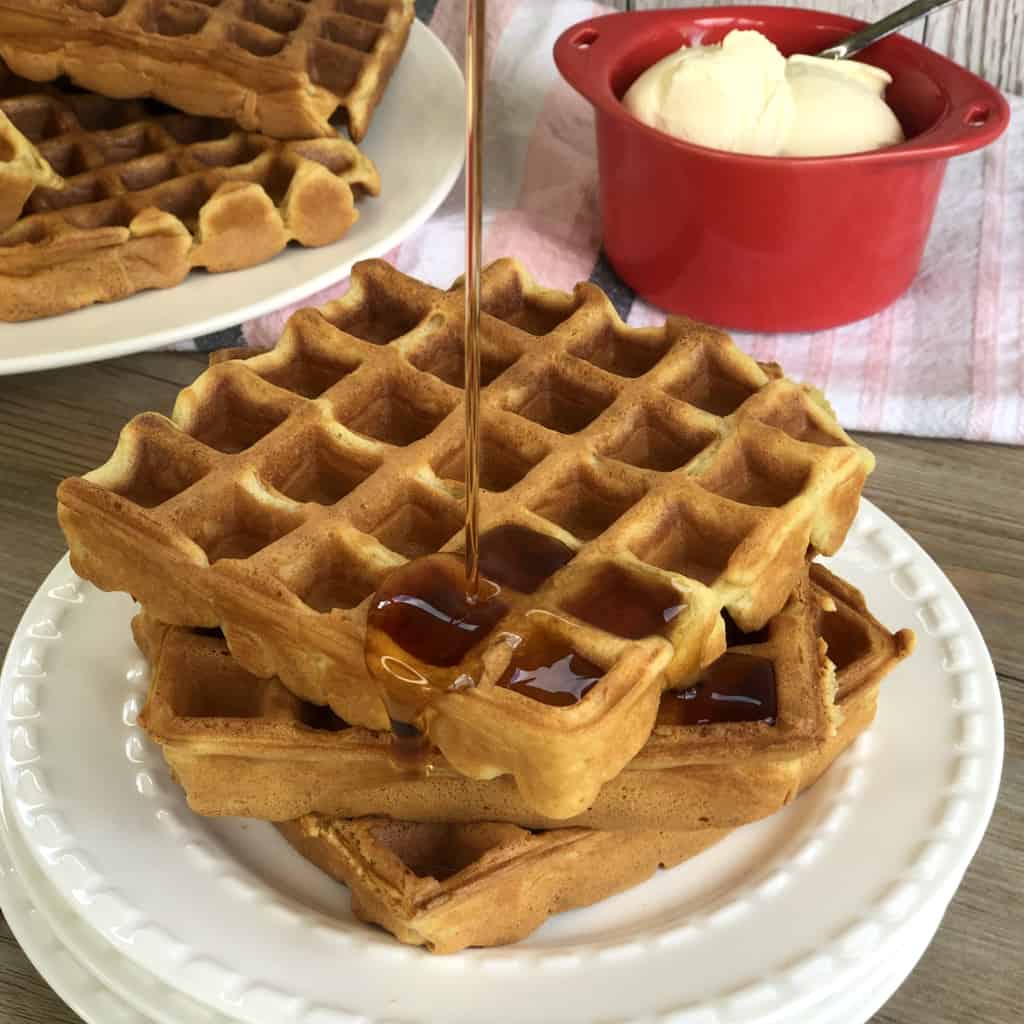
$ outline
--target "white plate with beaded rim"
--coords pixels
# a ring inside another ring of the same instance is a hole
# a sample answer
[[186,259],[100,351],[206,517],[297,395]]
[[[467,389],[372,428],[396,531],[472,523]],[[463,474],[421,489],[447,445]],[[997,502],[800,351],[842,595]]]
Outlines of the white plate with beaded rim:
[[266,263],[241,271],[213,274],[195,271],[177,287],[143,292],[118,302],[101,304],[59,316],[21,323],[0,323],[0,375],[49,369],[130,354],[221,329],[294,303],[344,278],[357,260],[385,254],[423,224],[442,203],[458,176],[464,160],[464,79],[448,49],[424,24],[414,21],[407,46],[361,147],[376,163],[382,180],[381,196],[359,200],[359,219],[346,237],[328,246],[307,249],[293,245]]
[[73,1010],[87,1020],[102,1024],[230,1024],[232,1020],[172,989],[121,954],[80,917],[41,874],[16,831],[9,831],[0,805],[0,907],[13,934],[34,966]]
[[891,627],[913,626],[920,636],[916,654],[896,669],[883,689],[877,722],[813,790],[772,818],[743,829],[694,862],[594,907],[554,918],[528,940],[510,947],[437,958],[405,946],[352,920],[345,892],[301,860],[265,825],[192,816],[158,753],[134,723],[146,688],[146,666],[130,640],[131,600],[82,584],[62,560],[32,601],[11,645],[0,685],[1,770],[14,821],[47,878],[89,923],[132,960],[197,1000],[253,1024],[349,1024],[353,1021],[418,1021],[429,1006],[431,1017],[453,1023],[478,1020],[483,1005],[492,1021],[544,1022],[557,1004],[563,1021],[593,1024],[630,1019],[720,1024],[778,1022],[847,987],[866,957],[893,958],[934,899],[951,897],[984,832],[995,800],[1002,762],[1002,716],[994,670],[978,629],[948,579],[905,532],[865,500],[848,541],[831,566],[864,591],[874,613]]
[[[0,908],[26,955],[64,1001],[91,1024],[231,1024],[231,1019],[184,996],[130,961],[91,929],[49,884],[36,867],[18,834],[7,830],[0,807]],[[923,916],[903,950],[887,965],[873,965],[851,990],[828,998],[827,1003],[804,1011],[803,1021],[811,1011],[816,1024],[862,1024],[870,1019],[913,969],[936,932],[944,907]]]

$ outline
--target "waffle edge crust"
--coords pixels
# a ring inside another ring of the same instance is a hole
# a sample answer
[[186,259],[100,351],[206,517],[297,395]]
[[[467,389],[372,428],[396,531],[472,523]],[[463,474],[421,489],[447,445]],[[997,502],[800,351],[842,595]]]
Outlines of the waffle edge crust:
[[311,815],[297,821],[278,824],[277,829],[301,855],[351,890],[353,912],[360,920],[382,926],[405,944],[425,946],[431,953],[454,953],[471,946],[497,946],[522,940],[553,914],[589,905],[643,882],[660,867],[673,867],[705,850],[730,833],[716,829],[693,833],[646,831],[623,833],[567,828],[536,834],[509,824],[493,823],[452,825],[398,822],[385,819],[341,820]]
[[[501,526],[523,527],[565,545],[570,561],[520,594],[505,585],[510,613],[461,666],[478,685],[439,696],[419,722],[456,771],[480,780],[510,774],[526,802],[544,817],[568,818],[583,811],[649,739],[664,688],[683,685],[725,649],[724,608],[742,630],[758,630],[780,611],[805,571],[807,551],[835,552],[846,534],[874,459],[843,432],[820,396],[747,357],[722,332],[674,317],[661,328],[627,328],[599,288],[583,283],[571,295],[542,288],[513,260],[500,260],[484,271],[482,536]],[[61,483],[58,509],[76,571],[102,588],[131,592],[154,618],[175,625],[222,628],[233,656],[256,677],[277,676],[297,696],[367,729],[387,729],[387,715],[363,659],[369,598],[392,569],[421,554],[461,551],[463,434],[461,341],[463,308],[461,287],[442,292],[407,277],[380,260],[356,265],[348,294],[323,309],[295,313],[274,351],[221,359],[179,395],[171,420],[146,413],[127,424],[111,460],[90,474]],[[514,631],[526,617],[605,672],[583,701],[555,708],[494,683],[513,656],[496,631]],[[747,723],[742,731],[751,747],[771,746],[780,760],[820,746],[834,730],[828,695],[810,690],[786,704],[777,724]],[[596,611],[594,598],[632,588],[638,605],[671,597],[679,612],[648,636]]]
[[21,200],[21,216],[0,235],[0,320],[22,321],[66,312],[100,302],[115,301],[145,289],[170,287],[181,282],[193,268],[227,272],[269,261],[291,241],[319,247],[342,238],[357,220],[356,198],[381,192],[376,166],[352,143],[339,137],[283,142],[238,129],[231,122],[172,112],[154,113],[142,102],[110,99],[16,79],[0,67],[0,109],[14,125],[22,125],[38,153],[65,176],[59,191],[43,182]]
[[244,129],[276,138],[330,137],[336,133],[329,120],[337,108],[342,108],[353,141],[362,141],[374,111],[403,52],[414,17],[413,0],[222,0],[217,4],[187,0],[0,0],[0,56],[15,73],[36,81],[52,81],[64,75],[83,88],[112,97],[153,97],[187,113],[234,120]]

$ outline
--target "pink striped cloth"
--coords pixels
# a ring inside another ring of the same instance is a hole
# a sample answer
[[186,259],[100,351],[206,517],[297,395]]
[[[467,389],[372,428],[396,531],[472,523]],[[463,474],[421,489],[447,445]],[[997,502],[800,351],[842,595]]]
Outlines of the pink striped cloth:
[[[825,390],[848,429],[1024,444],[1024,99],[1012,98],[1013,116],[1008,134],[987,150],[951,161],[922,270],[909,292],[890,308],[863,322],[815,334],[736,335],[737,341],[759,359],[776,359],[791,377],[811,381]],[[550,55],[555,38],[569,25],[605,10],[600,5],[572,0],[490,0],[488,30],[489,87],[485,131],[485,259],[516,255],[544,285],[569,289],[578,280],[593,279],[608,291],[627,323],[640,326],[662,321],[665,314],[634,297],[601,259],[594,137],[590,107],[559,77]],[[445,287],[463,271],[463,204],[461,180],[434,218],[387,256],[400,270]],[[462,62],[464,0],[440,0],[420,5],[432,29]],[[260,347],[273,344],[293,306],[243,325],[246,342]],[[315,305],[347,290],[345,281],[302,302]]]

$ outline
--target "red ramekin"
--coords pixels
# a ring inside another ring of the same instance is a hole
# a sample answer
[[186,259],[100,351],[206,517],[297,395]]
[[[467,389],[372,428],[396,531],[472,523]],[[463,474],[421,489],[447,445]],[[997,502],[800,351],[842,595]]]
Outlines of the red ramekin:
[[758,29],[785,53],[816,53],[864,24],[848,17],[809,10],[756,5],[622,13],[586,20],[568,29],[555,44],[554,56],[561,75],[595,107],[604,248],[618,275],[644,298],[666,310],[727,327],[759,331],[810,331],[861,319],[887,306],[909,286],[920,264],[948,158],[989,144],[1003,132],[1009,120],[1008,104],[995,87],[942,56],[902,36],[890,36],[864,52],[863,60],[887,70],[894,79],[885,96],[902,123],[908,141],[882,150],[841,156],[798,158],[760,157],[719,151],[675,139],[636,120],[622,107],[621,98],[640,73],[680,46],[718,43],[732,28]]

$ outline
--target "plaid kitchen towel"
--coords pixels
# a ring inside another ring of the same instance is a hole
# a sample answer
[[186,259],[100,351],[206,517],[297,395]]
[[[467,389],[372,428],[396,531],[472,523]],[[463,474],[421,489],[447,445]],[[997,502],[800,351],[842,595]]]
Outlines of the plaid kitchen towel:
[[[1011,127],[1001,140],[986,150],[951,160],[922,269],[908,293],[881,314],[855,324],[812,334],[735,334],[737,341],[760,360],[777,360],[791,376],[823,387],[847,428],[894,433],[1024,443],[1024,99],[1011,96]],[[512,254],[547,286],[566,289],[586,278],[605,288],[626,322],[640,327],[662,321],[665,314],[641,301],[618,279],[601,255],[594,131],[590,107],[559,76],[550,54],[556,37],[569,25],[608,9],[576,0],[490,0],[488,7],[488,80],[485,134],[485,260]],[[386,256],[404,272],[445,287],[463,271],[463,189],[461,179],[437,213],[424,227]],[[419,0],[417,13],[462,61],[464,54],[464,0]],[[294,306],[194,342],[202,348],[241,343],[264,347],[272,345]],[[341,282],[301,302],[314,305],[346,291],[347,282]]]

